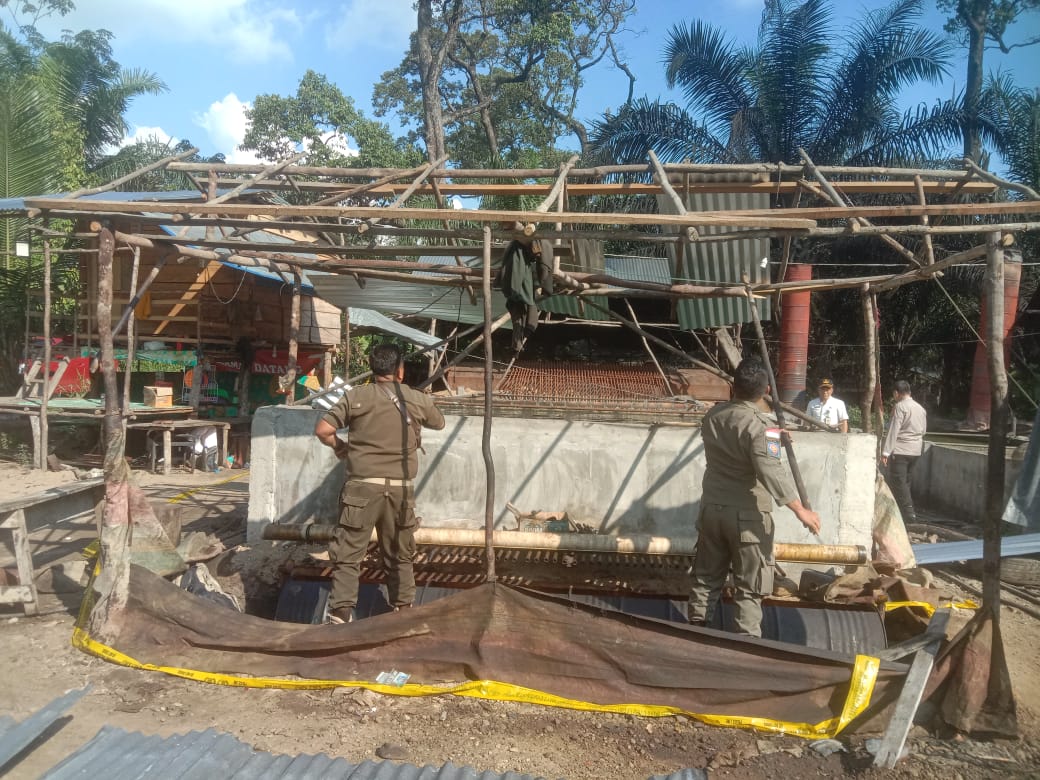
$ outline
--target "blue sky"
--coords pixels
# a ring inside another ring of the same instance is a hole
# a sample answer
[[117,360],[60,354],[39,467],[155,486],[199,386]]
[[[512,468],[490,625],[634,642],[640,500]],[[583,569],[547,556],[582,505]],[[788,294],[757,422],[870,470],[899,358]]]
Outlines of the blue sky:
[[[170,88],[162,96],[138,98],[128,115],[132,135],[188,138],[206,155],[222,151],[230,161],[252,162],[252,155],[235,150],[245,131],[244,110],[259,93],[292,94],[307,68],[326,74],[370,116],[372,88],[382,73],[399,65],[416,19],[411,0],[102,0],[78,0],[76,11],[61,19],[47,19],[39,27],[49,37],[57,37],[61,29],[105,28],[114,33],[114,57],[125,67],[146,68],[158,74]],[[754,41],[763,0],[727,0],[711,3],[685,3],[662,0],[637,0],[637,9],[620,44],[637,78],[636,94],[681,101],[681,95],[666,89],[659,51],[667,31],[674,23],[699,18],[719,26],[738,42]],[[628,83],[623,75],[604,66],[592,74],[579,106],[582,118],[591,118],[623,101]],[[1040,87],[1040,45],[1003,55],[998,50],[987,50],[987,70],[999,68],[1012,71],[1021,86]],[[964,84],[965,61],[962,49],[949,77],[942,85],[903,95],[904,108],[951,95]],[[867,10],[886,5],[878,0],[834,0],[837,29]],[[1011,36],[1017,40],[1040,32],[1040,13],[1033,13],[1021,20]],[[922,23],[940,32],[945,19],[928,0]]]

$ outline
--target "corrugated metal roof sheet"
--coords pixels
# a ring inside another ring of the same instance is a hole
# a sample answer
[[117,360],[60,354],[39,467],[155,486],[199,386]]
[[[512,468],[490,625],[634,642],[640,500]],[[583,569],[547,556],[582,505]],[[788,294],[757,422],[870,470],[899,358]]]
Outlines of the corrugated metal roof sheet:
[[[770,247],[767,237],[719,242],[685,242],[681,270],[682,281],[697,282],[726,282],[741,283],[741,274],[746,272],[752,283],[768,281],[768,272],[761,264],[762,258],[768,258]],[[685,299],[678,302],[677,310],[680,327],[685,331],[751,321],[750,309],[746,300],[735,298]],[[684,204],[687,211],[709,211],[770,209],[769,195],[764,193],[693,193],[686,196]],[[664,214],[677,214],[677,208],[666,195],[658,195],[659,210]],[[733,228],[707,226],[698,228],[700,235],[711,235],[733,231]],[[768,299],[759,302],[759,313],[764,320],[770,312]],[[673,269],[676,262],[676,245],[670,242],[666,246]]]
[[20,723],[7,719],[0,725],[0,775],[8,763],[38,738],[62,715],[90,690],[90,685],[71,691],[47,704]]
[[349,315],[351,326],[361,328],[371,328],[396,335],[406,340],[421,346],[430,346],[440,341],[438,337],[413,328],[391,319],[380,313],[371,309],[359,308],[350,308]]
[[492,780],[537,780],[534,776],[512,772],[498,773],[457,766],[449,762],[438,768],[386,761],[367,761],[357,764],[323,754],[279,755],[256,750],[229,734],[224,734],[211,729],[163,738],[106,726],[90,741],[43,776],[53,780],[87,777],[103,777],[107,780],[135,780],[154,777],[208,780],[212,778],[285,779],[291,778],[333,780]]

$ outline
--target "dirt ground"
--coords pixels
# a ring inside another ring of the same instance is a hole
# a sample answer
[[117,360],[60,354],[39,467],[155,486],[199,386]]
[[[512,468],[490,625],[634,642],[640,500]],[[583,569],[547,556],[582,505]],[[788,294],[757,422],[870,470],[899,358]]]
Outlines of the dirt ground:
[[[708,727],[686,717],[650,718],[564,710],[527,705],[444,697],[413,699],[351,689],[317,692],[227,688],[120,667],[79,652],[69,643],[80,598],[78,592],[42,594],[40,616],[24,618],[20,607],[0,607],[0,713],[21,720],[68,690],[90,684],[90,690],[36,748],[25,753],[8,777],[34,779],[89,740],[104,724],[164,736],[212,727],[232,734],[259,749],[279,753],[325,753],[355,762],[389,756],[413,764],[439,766],[447,762],[500,773],[511,771],[549,778],[593,778],[642,779],[690,768],[706,768],[711,778],[922,778],[940,780],[1037,777],[1040,773],[1040,676],[1035,672],[1040,622],[1008,604],[1002,612],[1003,631],[1023,736],[1015,741],[941,740],[916,726],[908,743],[910,754],[892,772],[873,771],[864,735],[840,736],[846,750],[823,758],[804,740],[749,731]],[[167,477],[138,473],[140,484],[157,501],[175,500],[183,509],[186,529],[216,532],[229,547],[243,543],[248,490],[248,472],[225,471],[214,475],[179,472]],[[67,473],[44,474],[0,463],[0,481],[7,494],[40,489],[72,477]],[[88,528],[47,541],[47,561],[74,561],[91,533]],[[38,582],[45,585],[49,578],[38,564]]]

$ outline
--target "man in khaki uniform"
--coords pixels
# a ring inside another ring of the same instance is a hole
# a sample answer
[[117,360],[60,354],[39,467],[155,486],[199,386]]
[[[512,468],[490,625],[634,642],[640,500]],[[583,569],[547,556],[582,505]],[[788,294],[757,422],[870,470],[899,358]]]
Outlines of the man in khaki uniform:
[[[347,478],[341,494],[341,512],[335,540],[329,545],[333,572],[333,584],[330,599],[330,623],[350,622],[357,600],[360,565],[369,544],[373,526],[377,532],[380,555],[387,574],[388,599],[395,610],[412,605],[415,589],[412,565],[415,551],[414,533],[416,526],[413,480],[417,472],[420,427],[442,430],[446,421],[429,396],[402,384],[405,369],[400,349],[394,345],[375,346],[368,359],[376,382],[351,389],[316,423],[315,436],[346,462]],[[343,442],[335,432],[348,428],[347,442]]]
[[727,576],[732,567],[735,590],[735,618],[739,633],[761,637],[761,599],[772,592],[774,528],[771,515],[772,503],[787,506],[814,535],[819,533],[820,521],[817,513],[804,507],[796,495],[781,459],[781,432],[766,415],[763,397],[768,389],[767,372],[759,358],[744,359],[735,371],[732,401],[714,406],[703,419],[702,436],[707,463],[704,476],[689,608],[689,622],[703,626],[711,621]]

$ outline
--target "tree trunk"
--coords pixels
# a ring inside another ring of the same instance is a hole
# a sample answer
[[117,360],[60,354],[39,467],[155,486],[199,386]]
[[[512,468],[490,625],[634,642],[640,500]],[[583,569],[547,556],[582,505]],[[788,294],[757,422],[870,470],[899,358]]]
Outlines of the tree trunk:
[[429,161],[439,160],[445,153],[445,139],[442,102],[439,91],[439,83],[446,53],[453,47],[459,26],[462,1],[456,0],[445,7],[443,37],[438,47],[434,48],[434,29],[436,22],[432,0],[418,0],[416,42],[423,106],[424,131]]
[[967,65],[967,77],[964,102],[965,111],[964,142],[963,155],[980,165],[981,145],[979,115],[979,104],[982,90],[984,49],[986,30],[991,4],[990,0],[975,3],[975,15],[963,19],[968,31],[969,39]]

